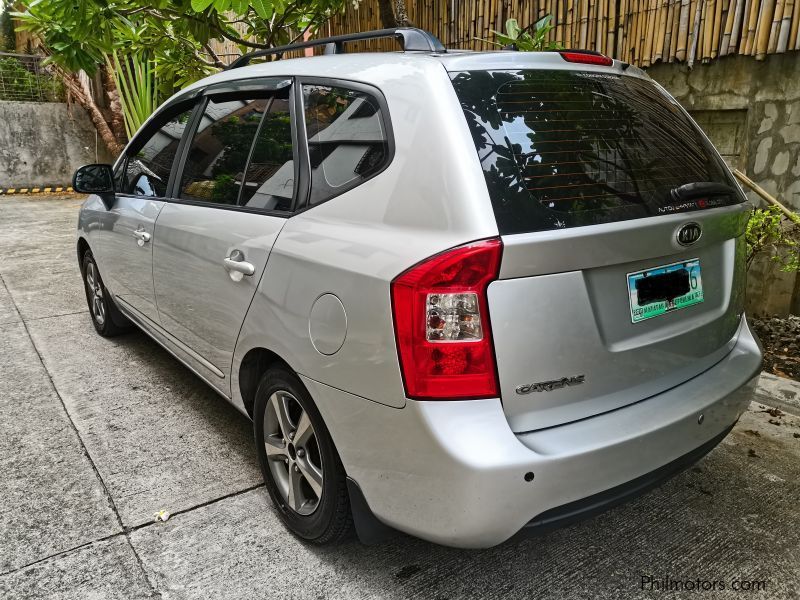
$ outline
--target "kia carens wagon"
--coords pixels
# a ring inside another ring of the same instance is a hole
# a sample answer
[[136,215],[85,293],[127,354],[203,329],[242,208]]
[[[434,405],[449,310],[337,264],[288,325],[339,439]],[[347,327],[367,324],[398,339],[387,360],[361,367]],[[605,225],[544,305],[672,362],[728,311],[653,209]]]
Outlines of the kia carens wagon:
[[[745,227],[750,207],[719,154],[676,101],[637,67],[590,52],[447,52],[436,38],[418,29],[396,29],[303,43],[273,53],[328,43],[326,55],[250,64],[260,51],[176,94],[151,117],[112,166],[91,164],[75,173],[74,189],[90,194],[79,214],[77,249],[92,321],[100,335],[112,336],[132,325],[139,327],[253,421],[255,446],[267,489],[288,529],[312,543],[334,542],[354,528],[365,541],[395,529],[447,546],[485,547],[582,518],[648,489],[697,460],[723,439],[749,403],[762,355],[744,316]],[[402,52],[342,53],[345,42],[380,37],[399,38]]]

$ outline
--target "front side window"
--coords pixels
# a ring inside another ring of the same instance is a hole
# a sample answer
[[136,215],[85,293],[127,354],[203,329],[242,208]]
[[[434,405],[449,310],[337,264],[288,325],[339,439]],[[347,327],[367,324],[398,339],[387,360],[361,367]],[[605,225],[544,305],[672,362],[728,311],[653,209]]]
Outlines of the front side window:
[[139,196],[162,198],[166,196],[169,179],[180,141],[191,116],[193,107],[189,107],[172,113],[167,122],[141,144],[136,140],[126,159],[124,176],[118,183],[117,189],[124,193]]
[[376,99],[366,93],[339,87],[311,84],[303,86],[304,113],[311,172],[311,190],[309,205],[317,204],[356,186],[381,170],[389,159],[388,143],[380,107]]
[[237,205],[248,157],[269,101],[265,98],[255,99],[229,96],[219,96],[210,98],[190,145],[180,181],[178,198],[227,205]]
[[[467,120],[485,176],[500,233],[508,234],[580,226],[721,206],[741,201],[733,180],[714,150],[686,114],[651,82],[637,77],[592,72],[537,70],[461,72],[453,75],[453,83]],[[731,187],[731,193],[685,201],[675,195],[683,185],[699,182],[719,183]]]

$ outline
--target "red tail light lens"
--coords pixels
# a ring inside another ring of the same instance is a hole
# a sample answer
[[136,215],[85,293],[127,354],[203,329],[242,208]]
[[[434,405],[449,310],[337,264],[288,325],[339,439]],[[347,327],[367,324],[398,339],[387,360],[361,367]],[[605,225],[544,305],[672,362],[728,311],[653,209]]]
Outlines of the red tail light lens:
[[585,52],[567,52],[560,52],[563,59],[568,62],[606,66],[612,66],[614,61],[610,58],[601,54],[597,54]]
[[487,285],[498,277],[503,243],[498,239],[489,239],[461,246],[427,259],[398,276],[391,285],[394,324],[402,373],[408,397],[416,399],[459,399],[497,397],[499,393],[486,294]]

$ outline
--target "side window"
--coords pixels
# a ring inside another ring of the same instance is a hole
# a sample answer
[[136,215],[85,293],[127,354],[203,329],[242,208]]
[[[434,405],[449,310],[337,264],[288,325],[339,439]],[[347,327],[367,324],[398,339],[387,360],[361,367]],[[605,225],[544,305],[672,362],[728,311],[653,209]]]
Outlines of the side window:
[[114,171],[114,185],[116,191],[122,191],[125,184],[125,175],[126,169],[127,157],[123,157],[119,163]]
[[253,147],[253,151],[246,170],[243,190],[239,201],[240,205],[281,211],[290,211],[295,187],[295,176],[289,101],[288,94],[285,98],[275,97],[269,103]]
[[166,194],[170,174],[181,138],[191,116],[193,107],[184,109],[170,117],[168,121],[136,150],[129,154],[125,162],[125,170],[123,179],[119,183],[118,189],[124,193],[141,196],[164,198]]
[[388,144],[380,107],[376,99],[365,93],[344,88],[319,85],[303,85],[304,110],[311,171],[311,191],[309,204],[314,205],[356,186],[382,169],[388,159]]
[[254,99],[219,96],[210,98],[189,148],[180,184],[179,198],[184,199],[236,206],[244,176],[244,172],[253,142],[269,103],[268,98]]

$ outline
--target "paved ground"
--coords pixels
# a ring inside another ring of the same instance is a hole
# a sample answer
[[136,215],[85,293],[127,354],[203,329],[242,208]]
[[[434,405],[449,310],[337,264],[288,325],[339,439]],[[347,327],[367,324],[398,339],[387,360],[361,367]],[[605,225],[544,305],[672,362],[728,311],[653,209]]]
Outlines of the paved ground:
[[[74,253],[74,226],[79,200],[0,197],[0,530],[0,598],[462,598],[568,598],[673,597],[674,593],[641,590],[641,576],[722,585],[724,592],[689,593],[685,596],[798,598],[800,577],[800,417],[770,415],[755,403],[726,441],[694,468],[638,500],[595,519],[542,537],[485,551],[455,551],[404,537],[370,548],[354,542],[330,550],[307,547],[282,530],[265,494],[251,447],[249,423],[141,333],[108,341],[94,334],[86,309]],[[742,592],[730,589],[737,582],[764,582],[765,590]],[[174,515],[165,523],[154,523],[152,515],[163,508]],[[775,382],[758,399],[767,403]],[[782,397],[784,409],[793,399]]]

